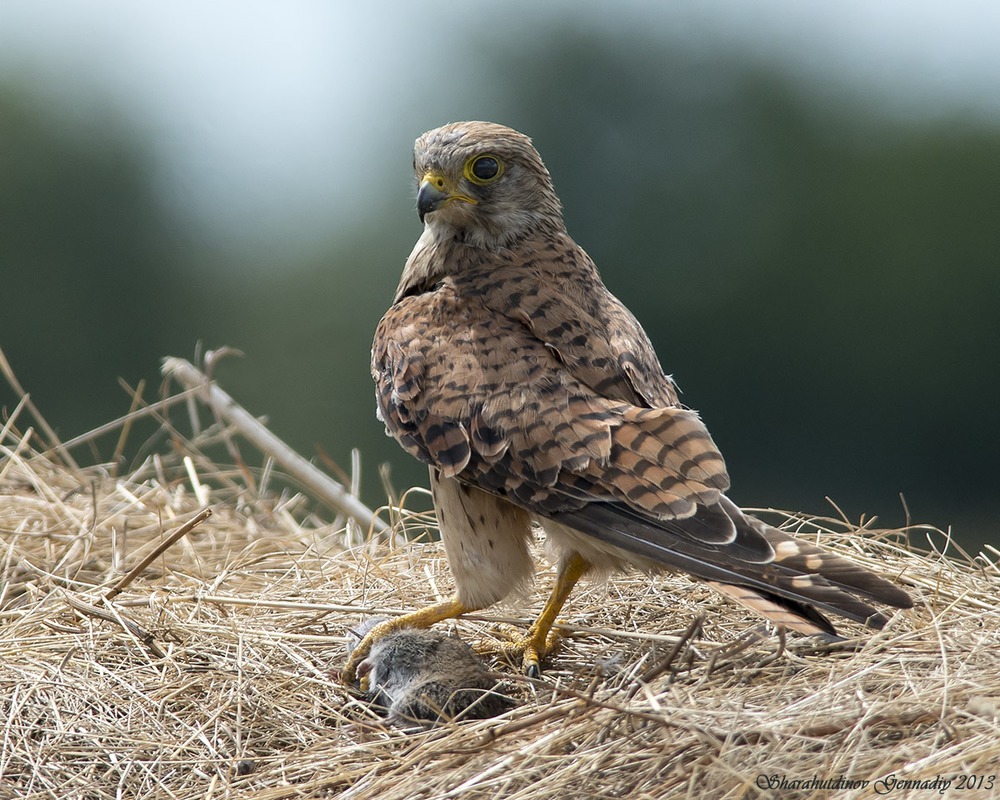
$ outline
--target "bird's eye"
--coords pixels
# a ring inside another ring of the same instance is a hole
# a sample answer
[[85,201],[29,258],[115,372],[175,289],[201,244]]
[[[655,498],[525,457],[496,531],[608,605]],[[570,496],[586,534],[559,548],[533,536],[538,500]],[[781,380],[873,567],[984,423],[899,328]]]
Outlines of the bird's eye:
[[484,156],[476,159],[471,166],[472,175],[481,180],[490,180],[496,177],[499,172],[499,164],[496,159],[488,156]]
[[472,158],[466,163],[464,171],[465,176],[472,182],[480,185],[490,183],[496,179],[502,174],[503,168],[502,164],[499,159],[491,155],[481,155]]

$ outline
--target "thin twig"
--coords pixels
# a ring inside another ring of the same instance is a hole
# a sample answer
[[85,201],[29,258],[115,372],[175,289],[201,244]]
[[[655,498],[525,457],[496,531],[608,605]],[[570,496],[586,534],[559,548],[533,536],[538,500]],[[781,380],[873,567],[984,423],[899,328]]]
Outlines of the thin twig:
[[22,387],[15,375],[2,348],[0,348],[0,370],[4,375],[8,383],[34,418],[47,439],[49,444],[59,455],[65,464],[75,470],[79,470],[79,466],[72,457],[65,446],[31,400],[29,395]]
[[154,550],[133,567],[105,596],[106,600],[111,601],[127,587],[149,564],[170,547],[186,535],[198,525],[212,515],[212,510],[207,507],[173,533],[161,541]]
[[0,444],[7,439],[8,435],[13,431],[16,432],[15,423],[21,412],[26,406],[26,402],[29,398],[26,396],[20,399],[17,405],[7,418],[2,428],[0,428]]
[[143,417],[156,414],[167,409],[195,393],[195,390],[186,390],[176,394],[132,411],[127,414],[66,441],[62,446],[68,449],[90,441],[133,422]]
[[68,594],[64,597],[69,605],[77,611],[85,615],[117,624],[144,644],[156,658],[165,658],[165,654],[159,647],[152,634],[140,625],[127,617],[119,611],[112,613],[86,603]]
[[636,682],[629,690],[626,696],[630,701],[642,687],[650,683],[670,669],[683,647],[700,634],[704,621],[704,615],[698,614],[694,618],[680,638],[674,644],[666,656],[642,675],[637,678]]
[[133,392],[131,390],[132,399],[129,413],[125,416],[124,421],[112,458],[113,469],[117,470],[130,432],[135,419],[134,414],[138,409],[142,403],[142,396],[145,386],[145,380],[140,380],[138,385]]

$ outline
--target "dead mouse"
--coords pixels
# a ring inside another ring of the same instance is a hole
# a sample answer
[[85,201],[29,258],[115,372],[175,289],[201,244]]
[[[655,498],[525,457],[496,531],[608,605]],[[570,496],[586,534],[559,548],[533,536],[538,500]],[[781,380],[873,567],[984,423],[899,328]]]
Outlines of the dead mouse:
[[[367,695],[393,725],[408,726],[460,719],[480,719],[495,716],[515,706],[514,700],[498,691],[497,683],[473,649],[460,639],[436,631],[408,628],[387,635],[375,643],[370,653],[359,665],[358,674]],[[376,618],[366,620],[349,632],[348,655],[370,629],[383,620]]]

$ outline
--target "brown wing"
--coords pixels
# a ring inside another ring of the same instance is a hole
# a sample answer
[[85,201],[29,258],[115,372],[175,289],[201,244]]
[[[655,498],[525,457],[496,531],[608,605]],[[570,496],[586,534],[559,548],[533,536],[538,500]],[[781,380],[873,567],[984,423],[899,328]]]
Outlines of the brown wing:
[[[385,315],[376,333],[372,366],[380,413],[388,431],[415,457],[438,468],[445,477],[456,477],[539,513],[548,514],[580,508],[599,500],[619,502],[641,514],[666,519],[692,518],[700,506],[715,504],[729,484],[723,461],[697,414],[682,408],[643,408],[602,396],[570,374],[558,355],[522,323],[487,309],[478,300],[457,293],[447,280],[434,291],[402,299]],[[697,535],[716,542],[733,540],[734,532],[730,524],[718,532],[706,526]]]

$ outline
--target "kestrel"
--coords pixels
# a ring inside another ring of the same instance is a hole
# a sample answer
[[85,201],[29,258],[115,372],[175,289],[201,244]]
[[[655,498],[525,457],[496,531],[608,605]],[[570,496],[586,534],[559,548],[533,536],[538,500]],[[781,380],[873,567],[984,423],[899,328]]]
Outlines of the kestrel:
[[699,415],[679,403],[676,387],[663,370],[641,324],[604,285],[593,262],[567,232],[550,176],[528,136],[492,122],[459,122],[424,133],[415,143],[414,168],[418,184],[417,207],[424,229],[407,261],[391,306],[377,327],[371,355],[379,418],[407,452],[427,464],[440,533],[457,589],[454,598],[376,626],[354,652],[343,673],[348,681],[374,641],[395,629],[425,626],[492,605],[532,578],[534,567],[529,550],[533,522],[539,524],[559,555],[556,584],[540,616],[516,645],[524,671],[533,675],[553,643],[549,633],[574,584],[585,574],[636,568],[645,572],[680,570],[706,582],[778,625],[805,634],[836,633],[824,611],[879,629],[887,620],[869,601],[904,609],[913,605],[908,593],[868,570],[769,526],[738,508],[725,494],[730,484],[724,461]]

